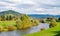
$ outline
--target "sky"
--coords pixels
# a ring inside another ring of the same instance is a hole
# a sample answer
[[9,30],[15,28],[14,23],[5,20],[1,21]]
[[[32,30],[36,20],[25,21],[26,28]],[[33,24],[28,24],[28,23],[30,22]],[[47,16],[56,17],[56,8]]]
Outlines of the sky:
[[0,11],[12,10],[16,11],[20,13],[27,14],[49,14],[56,15],[60,15],[60,0],[0,0]]

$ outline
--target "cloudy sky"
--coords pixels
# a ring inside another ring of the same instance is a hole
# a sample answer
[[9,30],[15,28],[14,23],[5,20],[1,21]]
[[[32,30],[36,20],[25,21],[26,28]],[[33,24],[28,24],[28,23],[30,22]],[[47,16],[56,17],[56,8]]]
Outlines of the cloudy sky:
[[60,14],[60,0],[0,0],[0,11],[11,10],[17,11],[18,12],[26,14],[51,14],[55,15]]

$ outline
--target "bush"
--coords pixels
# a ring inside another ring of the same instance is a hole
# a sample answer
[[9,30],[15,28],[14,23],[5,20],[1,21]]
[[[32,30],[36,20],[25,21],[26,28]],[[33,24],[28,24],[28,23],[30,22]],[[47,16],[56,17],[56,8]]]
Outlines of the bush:
[[22,30],[32,27],[32,23],[30,19],[27,15],[22,15],[22,17],[20,18],[21,19],[16,21],[17,24],[17,28],[20,30]]
[[44,28],[39,29],[42,31],[46,29]]
[[57,19],[60,20],[60,17]]
[[60,16],[58,19],[58,22],[60,22]]
[[46,20],[41,20],[41,23],[46,23]]
[[0,32],[4,31],[3,30],[3,27],[1,25],[0,27]]
[[14,26],[7,26],[8,30],[8,31],[12,31],[18,29]]
[[50,23],[49,27],[52,28],[50,27],[55,27],[57,25],[56,20],[51,20]]

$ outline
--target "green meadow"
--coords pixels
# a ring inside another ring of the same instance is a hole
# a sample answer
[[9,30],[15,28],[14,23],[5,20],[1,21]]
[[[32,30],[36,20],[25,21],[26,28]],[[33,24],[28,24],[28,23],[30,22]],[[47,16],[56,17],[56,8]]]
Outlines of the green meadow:
[[11,26],[16,25],[16,21],[0,21],[0,26],[4,26],[3,27],[7,25],[13,25]]
[[57,26],[56,26],[52,28],[50,28],[46,30],[34,33],[26,35],[27,36],[60,36],[60,22],[57,22]]

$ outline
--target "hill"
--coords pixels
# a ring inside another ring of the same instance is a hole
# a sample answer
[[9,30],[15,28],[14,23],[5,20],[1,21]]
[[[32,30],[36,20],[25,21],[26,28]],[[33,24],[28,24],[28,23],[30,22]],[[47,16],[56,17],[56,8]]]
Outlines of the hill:
[[4,11],[0,12],[0,15],[12,14],[15,15],[20,15],[20,13],[12,10],[7,10],[9,11]]
[[29,16],[36,18],[49,18],[47,17],[53,18],[51,17],[59,18],[60,16],[60,15],[55,15],[43,14],[29,14]]

